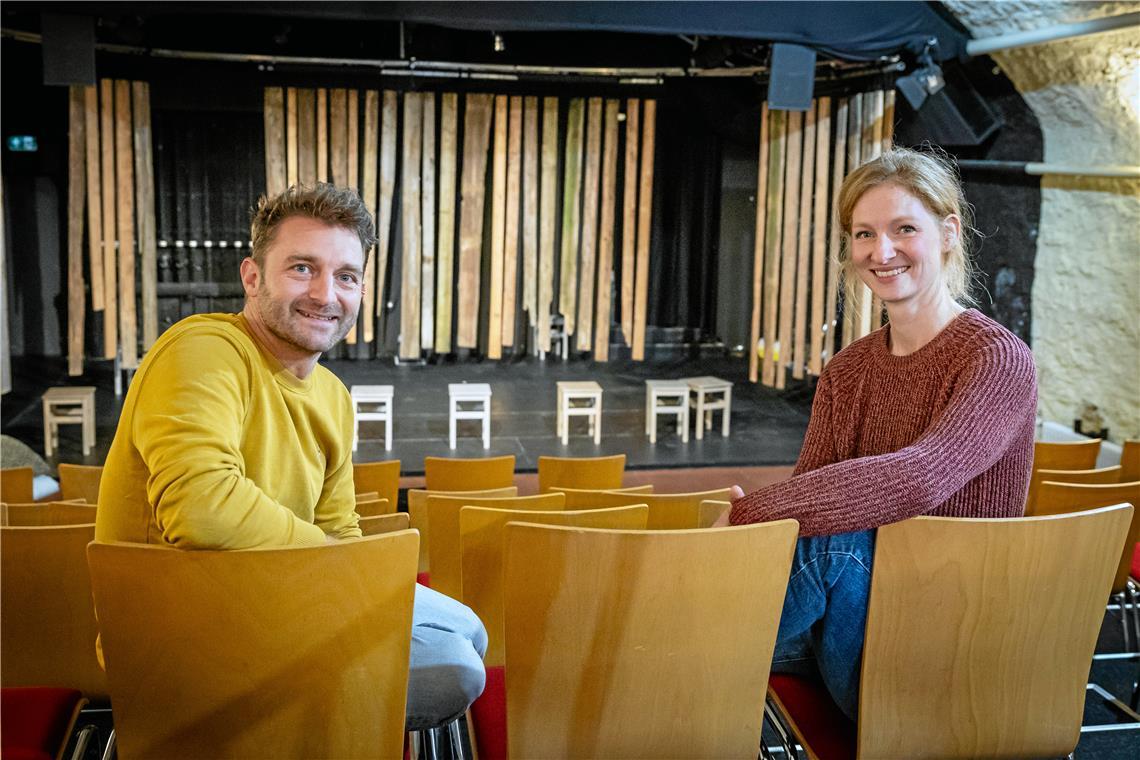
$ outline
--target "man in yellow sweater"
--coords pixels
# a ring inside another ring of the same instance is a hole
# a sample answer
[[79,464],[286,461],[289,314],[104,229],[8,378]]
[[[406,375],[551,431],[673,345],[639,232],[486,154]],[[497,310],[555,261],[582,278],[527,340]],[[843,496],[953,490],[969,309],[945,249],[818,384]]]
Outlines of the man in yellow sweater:
[[[366,253],[375,241],[371,216],[355,191],[319,184],[311,188],[293,187],[272,199],[262,199],[252,225],[252,252],[239,269],[247,300],[241,314],[194,315],[169,328],[148,352],[129,389],[101,480],[95,539],[163,544],[181,549],[240,549],[263,546],[308,545],[361,536],[355,509],[352,461],[353,416],[349,394],[338,378],[317,362],[354,324],[363,292]],[[407,715],[409,731],[440,725],[462,713],[483,690],[486,631],[469,607],[429,589],[416,586]]]

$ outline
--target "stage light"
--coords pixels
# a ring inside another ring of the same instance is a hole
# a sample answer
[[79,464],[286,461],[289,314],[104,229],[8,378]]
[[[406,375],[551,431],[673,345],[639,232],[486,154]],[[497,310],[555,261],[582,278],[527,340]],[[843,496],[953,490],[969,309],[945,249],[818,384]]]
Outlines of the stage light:
[[918,57],[918,67],[909,74],[896,80],[895,86],[907,100],[913,110],[918,111],[929,96],[936,94],[945,87],[945,80],[941,68],[934,62],[932,51],[937,48],[937,40],[932,38]]
[[496,52],[503,52],[505,49],[505,45],[503,37],[498,32],[493,32],[493,50]]

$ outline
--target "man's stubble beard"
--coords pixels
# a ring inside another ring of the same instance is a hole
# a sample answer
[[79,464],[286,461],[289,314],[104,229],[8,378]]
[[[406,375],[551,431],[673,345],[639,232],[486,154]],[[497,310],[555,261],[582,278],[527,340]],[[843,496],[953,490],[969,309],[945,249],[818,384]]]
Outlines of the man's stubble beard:
[[[291,331],[289,326],[304,318],[294,313],[296,301],[287,303],[275,298],[268,286],[263,282],[262,292],[254,302],[266,328],[279,339],[303,351],[324,353],[329,351],[346,336],[356,322],[357,316],[355,312],[349,314],[339,313],[338,328],[329,339],[326,346],[325,342],[316,343],[315,339],[302,333]],[[321,308],[305,309],[301,309],[318,315],[322,312]]]

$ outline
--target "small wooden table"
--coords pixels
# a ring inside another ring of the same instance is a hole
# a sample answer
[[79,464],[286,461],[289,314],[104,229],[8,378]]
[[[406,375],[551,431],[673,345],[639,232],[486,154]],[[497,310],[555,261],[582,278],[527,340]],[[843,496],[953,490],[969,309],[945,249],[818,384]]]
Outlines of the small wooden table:
[[49,388],[43,396],[44,445],[46,457],[50,457],[59,444],[58,431],[59,426],[65,424],[80,424],[82,428],[82,438],[83,452],[85,456],[89,454],[95,442],[95,386],[63,386]]
[[594,381],[560,381],[556,383],[557,393],[557,431],[563,445],[568,444],[569,417],[574,416],[587,416],[589,423],[589,431],[593,436],[595,444],[600,443],[601,431],[602,387]]
[[689,398],[690,390],[687,380],[646,380],[646,433],[650,436],[650,443],[656,443],[657,435],[657,419],[659,415],[673,416],[677,417],[678,434],[682,437],[682,442],[687,443],[689,439]]
[[712,412],[718,409],[722,411],[722,436],[728,437],[730,428],[731,393],[733,383],[713,376],[702,376],[684,379],[692,393],[696,393],[696,398],[689,401],[696,410],[696,438],[701,441],[705,429],[712,429]]
[[490,401],[492,393],[490,385],[483,383],[452,383],[448,385],[449,397],[449,441],[451,450],[456,448],[456,435],[457,419],[476,419],[482,421],[482,431],[483,449],[490,447]]
[[359,436],[359,426],[361,421],[381,421],[385,423],[385,450],[391,450],[393,429],[393,403],[394,389],[392,385],[353,385],[349,391],[353,402],[354,430],[352,450],[357,451]]

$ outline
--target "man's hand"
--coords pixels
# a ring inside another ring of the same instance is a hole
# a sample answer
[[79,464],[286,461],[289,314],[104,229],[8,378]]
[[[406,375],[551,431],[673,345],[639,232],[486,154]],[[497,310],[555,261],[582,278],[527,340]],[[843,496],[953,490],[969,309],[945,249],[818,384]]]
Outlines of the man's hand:
[[[730,527],[730,520],[731,506],[715,521],[712,527],[716,528],[723,527]],[[734,501],[744,496],[744,491],[737,485],[731,486],[729,497],[730,501]]]
[[326,544],[339,542],[341,540],[335,536],[331,534],[325,533],[325,540]]

